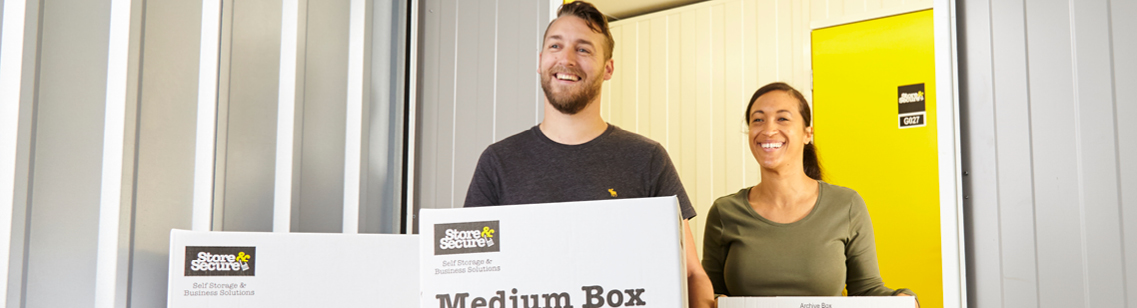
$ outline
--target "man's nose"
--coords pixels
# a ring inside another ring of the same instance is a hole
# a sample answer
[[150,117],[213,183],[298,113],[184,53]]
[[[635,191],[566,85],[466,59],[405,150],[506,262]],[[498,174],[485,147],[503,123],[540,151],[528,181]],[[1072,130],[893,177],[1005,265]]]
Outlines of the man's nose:
[[562,65],[567,67],[572,66],[576,66],[576,57],[575,53],[570,50],[566,50],[565,52],[562,52],[558,62]]

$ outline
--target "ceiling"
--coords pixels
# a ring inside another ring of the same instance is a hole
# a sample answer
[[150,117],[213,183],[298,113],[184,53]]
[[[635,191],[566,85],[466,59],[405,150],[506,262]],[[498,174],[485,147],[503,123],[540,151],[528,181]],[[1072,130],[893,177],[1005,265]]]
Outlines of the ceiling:
[[706,0],[586,0],[595,5],[599,10],[605,14],[617,18],[612,21],[627,18],[649,13],[704,1]]

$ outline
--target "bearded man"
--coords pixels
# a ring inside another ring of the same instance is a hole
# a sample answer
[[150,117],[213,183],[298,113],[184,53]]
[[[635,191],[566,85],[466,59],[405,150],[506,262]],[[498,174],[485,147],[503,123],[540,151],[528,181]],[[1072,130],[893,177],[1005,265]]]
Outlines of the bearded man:
[[[666,151],[658,142],[606,123],[600,116],[600,95],[603,81],[610,79],[614,70],[613,52],[614,42],[604,15],[592,5],[582,0],[563,5],[558,11],[558,17],[548,25],[543,41],[538,72],[545,95],[544,121],[532,128],[490,145],[481,155],[465,199],[464,207],[507,205],[666,196],[677,196],[681,209],[683,229],[688,244],[695,243],[687,221],[696,215],[675,168]],[[699,261],[693,244],[685,246],[690,307],[711,307],[714,303],[712,286]]]

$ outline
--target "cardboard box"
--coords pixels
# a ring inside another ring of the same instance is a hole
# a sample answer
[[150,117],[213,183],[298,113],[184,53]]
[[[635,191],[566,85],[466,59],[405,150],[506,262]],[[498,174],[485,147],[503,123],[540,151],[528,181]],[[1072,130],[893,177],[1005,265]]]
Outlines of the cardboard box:
[[415,307],[419,305],[418,256],[418,237],[413,235],[282,233],[226,232],[199,232],[172,229],[169,262],[168,308],[197,307]]
[[718,302],[718,308],[915,308],[915,297],[905,296],[877,296],[843,297],[836,296],[832,297],[719,297]]
[[673,197],[650,198],[452,209],[422,209],[420,213],[420,233],[422,297],[420,301],[423,308],[516,308],[686,307],[686,275],[677,199]]

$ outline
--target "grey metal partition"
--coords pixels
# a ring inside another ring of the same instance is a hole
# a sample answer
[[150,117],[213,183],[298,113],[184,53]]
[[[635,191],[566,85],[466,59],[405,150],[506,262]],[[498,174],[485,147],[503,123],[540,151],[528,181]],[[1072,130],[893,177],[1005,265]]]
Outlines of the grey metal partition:
[[[148,0],[19,0],[25,7],[23,51],[17,95],[4,95],[4,102],[18,105],[17,123],[2,123],[4,129],[15,128],[15,170],[0,175],[13,178],[11,199],[11,219],[0,223],[7,238],[5,290],[0,300],[6,307],[164,307],[170,230],[273,231],[273,189],[282,11],[281,0],[220,0],[170,1]],[[400,233],[403,229],[404,129],[409,7],[409,0],[340,0],[332,1],[301,1],[300,13],[292,21],[298,25],[296,103],[293,202],[289,231],[351,233]],[[213,144],[202,159],[195,140],[200,131],[198,112],[202,102],[213,105],[216,114],[203,114]],[[213,196],[200,208],[194,204],[195,179],[200,167],[211,177],[204,190]],[[359,181],[345,179],[349,144],[359,150]],[[362,95],[362,111],[348,112],[350,81]],[[345,204],[349,183],[357,183],[358,207]],[[213,28],[220,40],[202,48],[203,29]],[[363,120],[356,127],[358,139],[346,139],[350,116]],[[363,78],[349,78],[349,63],[361,63]],[[216,97],[198,98],[201,86],[215,86]],[[345,219],[358,220],[358,230],[343,230]],[[216,76],[200,76],[203,67],[216,66]],[[193,221],[202,208],[206,215],[203,225]],[[203,55],[215,55],[216,62],[199,62]],[[349,61],[349,53],[363,56]],[[216,24],[203,24],[203,20],[221,21]]]
[[[40,8],[39,48],[36,79],[32,153],[30,170],[25,229],[19,234],[25,237],[23,263],[25,283],[9,287],[23,287],[25,307],[65,307],[88,306],[95,301],[95,282],[99,221],[104,109],[107,77],[107,58],[109,35],[110,1],[90,1],[75,0],[45,2],[28,6]],[[12,217],[17,220],[25,217]]]
[[550,3],[546,1],[518,0],[468,1],[428,0],[422,2],[419,11],[420,18],[419,81],[418,145],[416,149],[415,209],[461,207],[478,158],[485,146],[527,129],[541,121],[544,105],[537,72],[541,38],[549,21]]
[[964,188],[967,229],[968,305],[974,307],[1131,307],[1137,305],[1137,165],[1137,127],[1129,119],[1136,117],[1137,53],[1137,3],[1130,1],[1089,0],[1065,1],[1025,1],[979,0],[960,2],[960,73],[965,181]]

